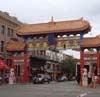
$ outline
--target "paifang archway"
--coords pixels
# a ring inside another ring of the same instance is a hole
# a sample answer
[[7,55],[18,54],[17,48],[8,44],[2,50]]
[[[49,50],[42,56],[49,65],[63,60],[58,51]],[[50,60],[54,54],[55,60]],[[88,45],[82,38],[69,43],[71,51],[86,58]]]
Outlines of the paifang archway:
[[[81,57],[82,55],[81,60],[83,64],[82,66],[84,66],[87,60],[89,60],[90,70],[92,73],[96,73],[94,72],[96,71],[97,74],[94,75],[97,76],[97,83],[99,83],[100,85],[100,35],[99,35],[95,37],[88,37],[83,39],[81,45],[80,43],[81,53]],[[85,49],[89,50],[87,51],[89,52],[85,52]],[[96,68],[97,70],[95,70]]]
[[[88,21],[81,19],[77,20],[62,21],[56,22],[52,20],[51,22],[46,23],[30,24],[26,24],[18,28],[16,34],[22,38],[23,38],[27,48],[26,51],[30,53],[33,50],[39,49],[38,50],[54,49],[58,50],[70,48],[75,49],[80,49],[80,42],[82,41],[84,34],[88,33],[90,31],[91,27]],[[81,68],[81,72],[82,74],[83,67],[82,63],[83,65],[82,59],[80,62],[81,65],[80,70]],[[82,50],[81,52],[80,50],[81,54],[80,52],[81,55],[80,55],[82,58]]]

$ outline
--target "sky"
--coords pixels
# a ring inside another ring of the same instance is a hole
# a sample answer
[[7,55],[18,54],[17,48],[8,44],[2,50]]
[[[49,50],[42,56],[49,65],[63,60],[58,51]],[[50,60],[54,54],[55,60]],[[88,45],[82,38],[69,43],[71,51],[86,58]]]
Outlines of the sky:
[[99,34],[100,34],[100,0],[0,0],[0,10],[6,12],[7,12],[12,16],[19,18],[17,19],[25,23],[32,23],[30,24],[39,23],[47,22],[51,21],[51,17],[53,16],[55,22],[56,21],[70,20],[81,19],[79,18],[84,17],[82,18],[89,21],[92,28],[90,32],[86,35],[84,36],[89,37],[93,37]]

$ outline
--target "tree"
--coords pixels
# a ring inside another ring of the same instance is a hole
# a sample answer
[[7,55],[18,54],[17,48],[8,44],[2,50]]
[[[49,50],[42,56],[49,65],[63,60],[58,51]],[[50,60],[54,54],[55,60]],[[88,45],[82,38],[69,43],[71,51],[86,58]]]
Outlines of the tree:
[[67,59],[62,61],[59,65],[59,68],[62,73],[67,74],[67,77],[70,81],[72,77],[75,76],[75,69],[76,61],[72,58],[67,58]]

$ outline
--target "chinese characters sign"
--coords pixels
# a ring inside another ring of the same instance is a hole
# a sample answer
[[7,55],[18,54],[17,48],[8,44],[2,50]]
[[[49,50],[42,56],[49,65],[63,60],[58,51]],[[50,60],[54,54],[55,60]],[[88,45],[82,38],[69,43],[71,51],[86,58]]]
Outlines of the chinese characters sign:
[[48,47],[48,42],[37,42],[33,43],[35,42],[31,42],[27,44],[27,47],[32,49],[33,47],[33,49],[36,48],[38,49],[41,48],[47,49],[49,46]]
[[56,49],[63,49],[63,48],[67,49],[71,48],[69,49],[78,48],[79,48],[79,40],[58,40],[56,43]]
[[[67,49],[71,48],[69,49],[79,48],[80,46],[80,42],[79,37],[74,37],[76,36],[72,37],[69,37],[65,38],[67,37],[61,38],[56,38],[55,40],[55,44],[52,46],[59,50],[63,49]],[[42,41],[44,40],[41,41],[40,39],[40,42],[38,38],[38,41],[33,42],[35,41],[31,42],[30,41],[27,45],[27,47],[31,49],[36,49],[34,48],[39,49],[46,49],[50,48],[51,45],[49,45],[48,40]]]

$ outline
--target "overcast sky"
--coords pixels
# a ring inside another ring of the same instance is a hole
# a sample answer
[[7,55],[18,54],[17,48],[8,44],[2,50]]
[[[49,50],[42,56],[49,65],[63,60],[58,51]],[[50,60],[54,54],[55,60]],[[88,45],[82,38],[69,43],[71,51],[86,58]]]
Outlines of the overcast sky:
[[100,0],[0,0],[0,9],[1,11],[5,11],[9,12],[11,16],[15,16],[21,21],[27,23],[33,23],[48,22],[50,21],[52,16],[53,16],[55,21],[72,20],[76,19],[80,19],[82,16],[86,21],[87,19],[90,23],[92,27],[92,28],[91,32],[86,36],[95,36],[99,34],[100,30]]
[[[100,0],[0,0],[0,10],[3,11],[10,12],[8,13],[12,16],[16,16],[20,21],[27,23],[38,23],[47,22],[51,21],[51,17],[53,16],[55,21],[72,20],[76,19],[80,19],[82,16],[86,21],[87,19],[90,23],[92,27],[91,33],[90,31],[87,36],[95,36],[99,34],[100,34]],[[68,49],[68,53],[66,54],[70,54],[74,56],[78,55],[77,57],[79,58],[79,52],[76,52],[76,53],[69,50]]]

